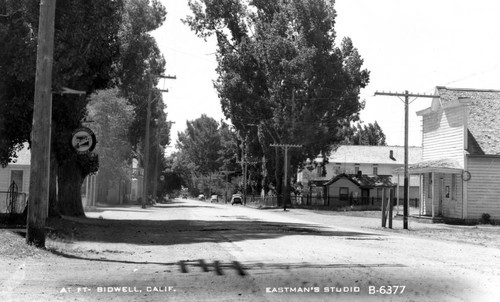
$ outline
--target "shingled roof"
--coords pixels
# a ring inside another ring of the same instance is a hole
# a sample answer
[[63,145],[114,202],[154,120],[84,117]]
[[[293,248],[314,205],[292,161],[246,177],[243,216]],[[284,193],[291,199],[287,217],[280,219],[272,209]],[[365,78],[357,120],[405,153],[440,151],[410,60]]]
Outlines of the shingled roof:
[[364,188],[387,187],[393,187],[397,185],[391,181],[391,175],[380,175],[374,176],[351,174],[339,174],[327,182],[322,184],[326,186],[334,183],[340,179],[344,178],[349,180],[359,187]]
[[[500,155],[500,90],[471,89],[459,88],[452,88],[439,86],[435,88],[441,97],[441,101],[443,105],[450,102],[456,101],[460,99],[467,99],[469,108],[468,125],[468,130],[475,140],[473,147],[471,151],[475,154],[481,154]],[[477,150],[476,142],[482,150]],[[468,140],[471,142],[470,135]]]
[[[340,145],[337,150],[333,151],[328,160],[331,163],[347,163],[380,164],[393,164],[400,165],[404,164],[404,146],[381,146],[359,145]],[[422,148],[410,146],[408,149],[409,157],[408,159],[409,163],[414,163],[422,161]],[[392,149],[394,159],[389,158],[390,152]]]

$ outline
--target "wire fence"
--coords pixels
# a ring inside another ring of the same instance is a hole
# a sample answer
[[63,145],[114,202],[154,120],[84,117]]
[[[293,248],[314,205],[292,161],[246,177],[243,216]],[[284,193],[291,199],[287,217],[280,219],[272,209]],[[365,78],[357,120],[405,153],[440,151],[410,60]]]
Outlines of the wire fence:
[[[312,194],[312,195],[307,194],[303,195],[291,195],[289,206],[310,207],[339,208],[356,206],[376,209],[380,209],[382,205],[382,198],[370,197],[361,197],[355,198],[351,197],[347,198],[333,197],[323,197]],[[281,206],[278,202],[277,196],[246,195],[246,200],[247,204],[266,207],[274,207]],[[410,207],[419,207],[420,202],[418,198],[408,200]],[[396,197],[393,200],[393,206],[398,204]],[[400,197],[399,205],[403,205],[403,199]]]
[[23,213],[26,205],[27,199],[27,193],[17,193],[13,200],[12,197],[12,193],[5,191],[0,191],[0,213],[5,214],[19,214]]

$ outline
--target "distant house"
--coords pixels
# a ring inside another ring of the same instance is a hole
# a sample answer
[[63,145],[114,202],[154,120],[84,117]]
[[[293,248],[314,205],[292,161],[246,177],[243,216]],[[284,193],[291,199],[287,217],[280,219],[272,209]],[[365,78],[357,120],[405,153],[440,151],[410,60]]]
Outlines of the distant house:
[[4,168],[0,167],[0,213],[5,213],[6,209],[6,205],[7,193],[12,183],[15,183],[17,187],[19,206],[23,208],[29,192],[30,172],[30,166],[31,154],[27,144],[25,144],[22,150],[17,153],[17,157],[14,161],[10,163]]
[[343,173],[336,176],[324,184],[326,197],[325,196],[326,205],[340,207],[352,205],[381,205],[382,196],[389,197],[389,192],[383,189],[393,189],[397,186],[391,180],[391,176],[384,176],[380,175],[374,176],[362,175],[361,173],[355,174],[345,174]]
[[424,214],[434,217],[439,216],[457,219],[467,222],[476,221],[482,217],[483,213],[490,215],[491,219],[500,220],[500,91],[492,90],[450,88],[437,86],[435,94],[441,97],[433,99],[430,107],[416,113],[423,118],[423,151],[422,162],[411,164],[409,170],[411,174],[423,176],[422,203]]
[[[388,179],[397,186],[399,185],[399,199],[403,200],[403,177],[394,171],[404,165],[404,146],[380,146],[358,145],[341,145],[331,153],[324,165],[324,170],[318,163],[324,160],[321,158],[315,159],[316,165],[309,164],[309,167],[315,166],[314,170],[306,167],[297,177],[304,187],[307,187],[309,183],[314,187],[311,191],[316,192],[316,195],[321,194],[316,187],[324,185],[339,175],[358,175],[359,173],[365,177],[371,177],[374,181],[381,176]],[[409,197],[414,206],[420,197],[420,179],[418,175],[410,177],[410,186]],[[409,163],[416,163],[422,161],[422,147],[411,147],[408,148],[409,156]],[[381,198],[382,190],[376,190],[370,193],[371,197]]]

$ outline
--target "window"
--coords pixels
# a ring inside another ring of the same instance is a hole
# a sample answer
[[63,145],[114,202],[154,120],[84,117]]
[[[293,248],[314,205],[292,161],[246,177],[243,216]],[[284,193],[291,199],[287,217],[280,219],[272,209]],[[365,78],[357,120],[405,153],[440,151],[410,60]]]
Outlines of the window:
[[14,181],[17,186],[17,188],[19,193],[23,192],[23,170],[12,170],[11,173],[11,181],[9,185]]
[[340,187],[339,190],[339,197],[341,201],[345,201],[348,200],[349,190],[349,188],[345,187]]
[[445,198],[450,198],[450,186],[445,186]]
[[356,164],[354,170],[355,168],[354,173],[354,174],[358,174],[359,170],[359,164]]
[[378,168],[375,164],[375,166],[373,166],[373,175],[378,175]]

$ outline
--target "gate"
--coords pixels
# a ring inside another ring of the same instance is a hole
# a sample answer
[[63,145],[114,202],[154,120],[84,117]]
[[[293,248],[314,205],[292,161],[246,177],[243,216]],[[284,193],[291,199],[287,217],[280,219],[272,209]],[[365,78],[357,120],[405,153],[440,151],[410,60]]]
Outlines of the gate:
[[18,187],[17,185],[13,180],[10,186],[7,193],[6,204],[6,208],[7,212],[9,215],[10,219],[13,219],[13,216],[16,212],[16,208],[18,193]]
[[23,213],[25,209],[27,201],[27,195],[24,193],[19,193],[17,184],[13,181],[9,187],[8,191],[0,192],[0,212],[1,220],[5,219],[8,224],[12,224],[17,223],[24,224]]

